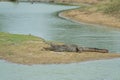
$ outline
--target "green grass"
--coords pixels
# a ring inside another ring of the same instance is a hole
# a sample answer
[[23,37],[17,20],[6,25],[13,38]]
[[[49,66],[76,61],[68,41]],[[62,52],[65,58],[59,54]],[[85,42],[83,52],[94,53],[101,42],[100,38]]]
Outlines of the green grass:
[[99,4],[92,6],[96,8],[96,11],[100,11],[106,14],[107,14],[120,18],[120,0],[106,0],[106,3],[105,1]]
[[86,7],[85,10],[91,10],[97,12],[95,11],[100,12],[101,12],[105,14],[108,14],[114,16],[118,18],[120,18],[120,0],[104,0],[103,2],[90,6]]
[[115,14],[120,13],[120,0],[110,0],[110,1],[106,6],[104,10],[105,14],[106,13],[112,14],[111,13]]
[[25,41],[39,41],[44,39],[41,39],[41,38],[30,35],[26,35],[16,34],[12,34],[8,33],[0,32],[0,44],[4,44],[13,43],[21,43]]

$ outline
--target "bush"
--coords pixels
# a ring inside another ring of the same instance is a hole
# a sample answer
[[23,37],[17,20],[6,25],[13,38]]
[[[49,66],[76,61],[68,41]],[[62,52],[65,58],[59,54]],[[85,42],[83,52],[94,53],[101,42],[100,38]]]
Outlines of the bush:
[[116,14],[120,13],[120,0],[110,0],[110,1],[106,6],[104,10],[105,13],[111,13],[109,14],[114,13],[118,13]]

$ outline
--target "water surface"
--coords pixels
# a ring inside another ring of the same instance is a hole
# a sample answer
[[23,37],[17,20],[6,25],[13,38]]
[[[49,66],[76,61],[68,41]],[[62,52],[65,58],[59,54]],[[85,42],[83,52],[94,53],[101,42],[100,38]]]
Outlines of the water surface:
[[[39,3],[40,4],[22,3],[17,4],[13,3],[2,3],[1,1],[0,6],[0,32],[6,32],[24,34],[31,34],[42,37],[48,40],[58,41],[68,43],[74,43],[79,45],[86,46],[102,48],[106,48],[110,50],[112,52],[120,52],[120,30],[118,29],[110,28],[102,26],[96,26],[85,24],[80,24],[65,20],[60,18],[56,16],[56,13],[61,10],[73,8],[75,7],[73,6],[54,5]],[[66,64],[38,65],[30,65],[32,66],[26,65],[14,64],[0,60],[0,80],[120,80],[120,75],[119,77],[120,71],[120,59],[113,59],[111,60],[103,60],[86,62],[80,63]]]
[[105,48],[110,50],[110,52],[112,52],[119,53],[120,51],[120,29],[110,28],[102,26],[96,26],[85,24],[80,24],[66,20],[63,19],[56,16],[57,12],[63,10],[75,8],[75,6],[56,5],[40,3],[33,4],[29,3],[17,3],[19,4],[13,3],[7,3],[1,2],[0,5],[0,31],[2,32],[6,32],[24,34],[30,34],[34,35],[39,36],[46,39],[47,40],[57,41],[66,43],[70,44],[70,43],[88,47]]
[[0,61],[0,76],[1,74],[0,80],[120,80],[120,59],[115,59],[111,60],[105,60],[93,61],[81,63],[66,64],[62,64],[56,65],[58,64],[46,65],[31,65],[33,66],[24,65],[14,64],[3,61]]

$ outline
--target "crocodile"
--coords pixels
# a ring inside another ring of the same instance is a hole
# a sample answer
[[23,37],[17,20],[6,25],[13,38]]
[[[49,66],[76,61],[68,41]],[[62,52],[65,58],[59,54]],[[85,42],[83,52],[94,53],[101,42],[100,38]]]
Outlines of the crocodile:
[[85,52],[95,52],[106,53],[110,52],[106,49],[93,48],[87,47],[81,47],[77,45],[68,45],[64,44],[60,45],[54,44],[50,44],[50,47],[49,48],[45,48],[45,49],[57,52],[80,52],[78,53]]

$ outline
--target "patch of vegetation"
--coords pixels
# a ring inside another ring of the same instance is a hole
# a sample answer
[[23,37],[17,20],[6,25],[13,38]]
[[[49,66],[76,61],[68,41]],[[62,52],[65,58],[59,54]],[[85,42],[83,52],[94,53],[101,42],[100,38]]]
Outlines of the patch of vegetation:
[[120,15],[120,0],[110,0],[108,4],[106,6],[104,10],[105,13],[112,14],[110,13],[114,14],[118,14],[119,13]]
[[0,44],[4,44],[5,42],[5,44],[12,43],[21,43],[25,41],[38,41],[43,40],[43,39],[30,35],[24,35],[16,34],[12,34],[8,33],[0,32]]
[[95,11],[96,13],[96,11],[100,12],[111,15],[115,17],[118,17],[119,19],[120,15],[120,0],[103,0],[103,1],[97,4],[90,6],[86,7],[87,12],[88,11],[93,11],[91,12]]

